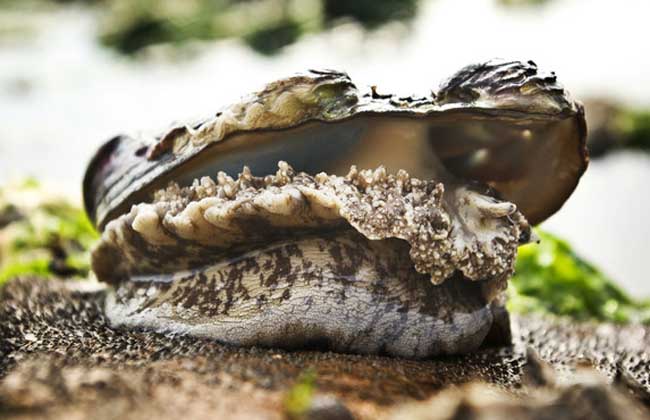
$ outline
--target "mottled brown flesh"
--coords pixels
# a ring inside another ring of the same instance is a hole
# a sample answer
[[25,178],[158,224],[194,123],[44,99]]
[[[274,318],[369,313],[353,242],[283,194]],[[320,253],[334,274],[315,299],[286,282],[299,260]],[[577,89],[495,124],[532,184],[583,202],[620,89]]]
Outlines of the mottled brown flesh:
[[497,284],[456,278],[436,287],[425,276],[416,272],[409,259],[407,243],[399,240],[370,241],[353,230],[345,229],[333,233],[312,235],[282,242],[192,271],[177,273],[165,280],[155,276],[139,276],[121,284],[107,303],[107,314],[114,326],[141,327],[161,331],[208,337],[236,345],[278,347],[290,349],[313,348],[349,353],[382,354],[411,358],[420,358],[443,354],[458,354],[476,350],[483,342],[493,325],[491,299],[496,293]]
[[[216,179],[204,178],[185,189],[173,184],[156,193],[153,203],[142,203],[108,225],[93,255],[93,270],[101,281],[112,284],[118,291],[107,300],[107,314],[113,325],[203,336],[234,344],[290,348],[310,347],[314,343],[336,351],[370,354],[383,353],[402,357],[419,358],[473,351],[480,346],[493,325],[493,303],[500,305],[499,295],[512,272],[520,236],[530,228],[514,204],[500,201],[486,192],[452,184],[447,191],[442,183],[415,179],[403,170],[391,175],[382,167],[372,170],[350,169],[347,176],[298,174],[285,162],[279,162],[276,174],[255,178],[246,167],[236,180],[220,172]],[[507,325],[500,327],[500,336],[509,336]]]

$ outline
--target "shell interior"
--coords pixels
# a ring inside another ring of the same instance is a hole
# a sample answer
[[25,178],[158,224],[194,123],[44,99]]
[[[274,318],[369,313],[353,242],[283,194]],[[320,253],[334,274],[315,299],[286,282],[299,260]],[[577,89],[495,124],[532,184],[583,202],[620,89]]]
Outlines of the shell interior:
[[574,189],[587,164],[586,131],[582,106],[571,100],[554,75],[538,72],[535,63],[507,62],[489,62],[464,68],[442,85],[438,92],[421,98],[377,94],[375,89],[365,93],[359,90],[344,73],[315,71],[269,84],[266,88],[198,123],[175,126],[160,137],[118,136],[103,146],[90,164],[84,182],[84,198],[89,215],[101,227],[129,209],[132,204],[148,200],[154,192],[172,181],[187,185],[202,176],[212,176],[219,170],[235,177],[244,165],[258,175],[274,173],[278,160],[286,161],[297,170],[312,174],[322,171],[343,176],[352,164],[362,168],[375,168],[381,165],[390,171],[405,170],[415,177],[448,181],[453,177],[464,183],[477,181],[490,186],[507,200],[515,203],[532,224],[537,224],[558,210]]

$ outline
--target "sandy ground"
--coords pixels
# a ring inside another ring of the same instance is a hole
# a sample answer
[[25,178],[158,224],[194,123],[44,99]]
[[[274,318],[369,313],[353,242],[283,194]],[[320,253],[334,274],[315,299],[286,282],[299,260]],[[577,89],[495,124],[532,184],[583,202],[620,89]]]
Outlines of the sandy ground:
[[210,418],[284,418],[288,416],[283,400],[308,369],[315,374],[315,392],[304,418],[499,418],[506,415],[518,418],[643,418],[648,415],[649,392],[650,328],[638,326],[618,327],[606,324],[572,324],[568,321],[531,318],[514,318],[515,336],[512,346],[485,349],[473,355],[420,361],[320,352],[287,352],[273,349],[235,348],[204,340],[110,329],[101,309],[105,291],[86,287],[87,283],[52,281],[31,278],[15,280],[0,291],[0,417],[10,419],[45,418],[145,419]]

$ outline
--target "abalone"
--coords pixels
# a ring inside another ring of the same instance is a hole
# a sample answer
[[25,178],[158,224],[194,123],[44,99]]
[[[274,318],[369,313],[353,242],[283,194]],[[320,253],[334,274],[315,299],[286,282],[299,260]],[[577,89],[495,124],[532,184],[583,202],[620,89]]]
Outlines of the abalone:
[[281,80],[200,122],[175,126],[157,138],[118,136],[106,143],[90,163],[84,182],[85,209],[103,232],[92,261],[97,277],[114,288],[106,303],[106,313],[115,326],[205,336],[236,345],[328,349],[342,352],[371,353],[416,358],[473,351],[488,341],[509,339],[509,329],[502,294],[512,273],[518,245],[531,241],[530,224],[538,223],[557,210],[573,191],[587,164],[584,115],[581,105],[571,100],[554,75],[539,72],[535,63],[493,61],[464,68],[427,97],[401,97],[379,93],[375,87],[361,93],[344,72],[314,71]]

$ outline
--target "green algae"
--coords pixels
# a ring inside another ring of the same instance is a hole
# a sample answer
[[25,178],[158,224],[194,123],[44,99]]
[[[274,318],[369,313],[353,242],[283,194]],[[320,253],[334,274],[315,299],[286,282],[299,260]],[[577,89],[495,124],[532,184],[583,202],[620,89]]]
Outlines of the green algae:
[[0,220],[4,220],[0,227],[0,284],[12,278],[23,275],[70,277],[87,277],[90,269],[89,249],[99,236],[82,209],[63,198],[48,195],[34,180],[28,180],[18,186],[0,189]]
[[593,265],[577,255],[567,242],[553,235],[537,230],[541,240],[539,244],[530,244],[520,247],[516,265],[516,274],[509,283],[507,308],[514,313],[545,313],[566,316],[579,320],[609,321],[618,323],[635,322],[649,323],[650,319],[650,301],[636,300],[631,297]]

